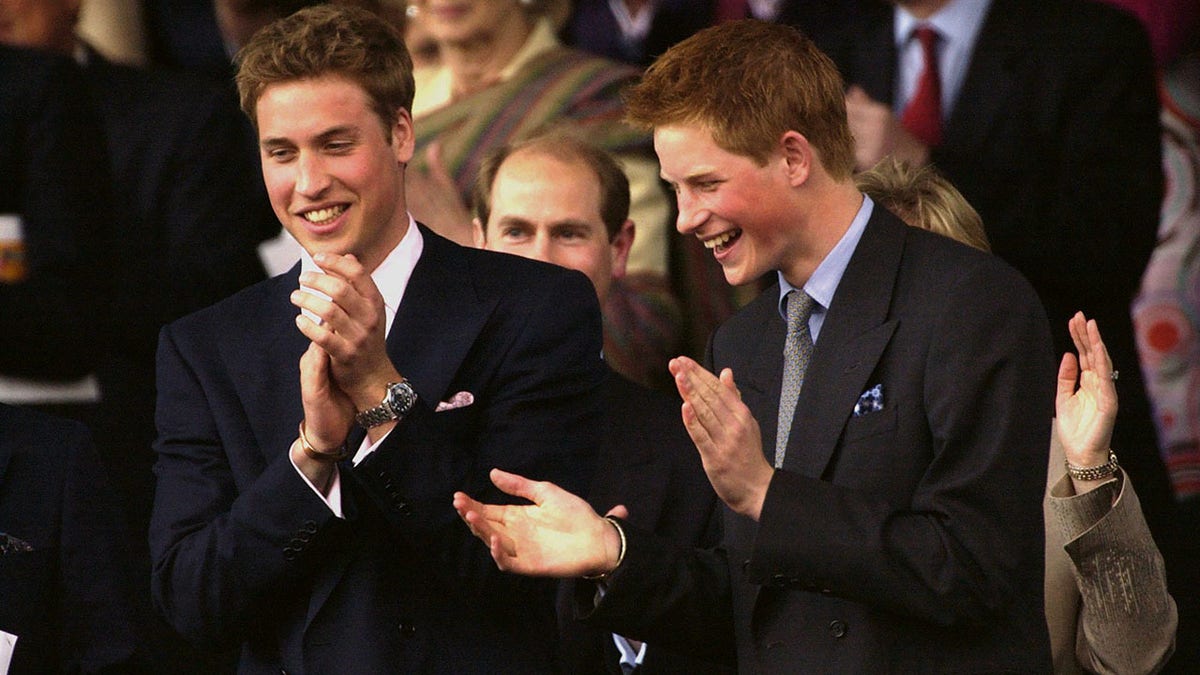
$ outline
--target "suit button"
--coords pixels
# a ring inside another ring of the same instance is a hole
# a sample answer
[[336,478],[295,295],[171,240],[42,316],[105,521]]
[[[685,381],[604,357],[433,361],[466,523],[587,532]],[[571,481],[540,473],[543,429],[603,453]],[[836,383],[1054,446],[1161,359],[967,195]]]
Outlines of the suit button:
[[779,574],[775,574],[772,578],[773,585],[777,587],[782,587],[786,585],[789,579],[785,575]]
[[833,620],[828,625],[828,629],[831,636],[835,638],[840,638],[844,637],[847,631],[848,627],[846,623],[840,620]]
[[402,501],[398,501],[394,506],[394,510],[401,515],[407,516],[411,515],[412,511],[411,507],[407,503]]
[[742,561],[741,567],[743,574],[748,573],[748,569],[751,563],[750,559],[746,559]]
[[297,558],[298,551],[289,547],[284,549],[283,553],[285,560],[289,561],[293,561]]
[[307,532],[311,534],[315,534],[318,530],[317,523],[312,520],[306,520],[303,526],[303,531]]
[[403,622],[398,625],[398,630],[401,636],[408,638],[414,635],[416,631],[416,627],[408,622]]

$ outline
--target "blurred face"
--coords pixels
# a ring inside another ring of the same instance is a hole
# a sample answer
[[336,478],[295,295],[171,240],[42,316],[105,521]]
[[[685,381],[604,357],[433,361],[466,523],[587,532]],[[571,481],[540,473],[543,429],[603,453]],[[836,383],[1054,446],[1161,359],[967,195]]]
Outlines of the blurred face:
[[79,0],[0,0],[0,42],[14,46],[55,51],[69,55],[75,45],[73,32],[79,8]]
[[283,225],[311,255],[319,252],[352,253],[372,271],[401,240],[409,224],[404,199],[403,166],[413,155],[412,121],[405,110],[390,128],[390,140],[364,89],[346,78],[331,76],[269,85],[255,105],[264,178],[275,213]]
[[787,224],[794,221],[787,199],[792,189],[781,166],[782,158],[775,152],[762,167],[749,157],[731,153],[717,146],[704,126],[680,124],[657,127],[654,132],[654,141],[663,177],[675,191],[678,205],[677,229],[681,234],[697,236],[714,255],[731,285],[749,283],[769,271],[780,269],[793,253],[792,233]]
[[524,31],[527,20],[524,11],[516,0],[414,0],[423,27],[434,40],[444,43],[467,43],[484,40],[495,33],[514,28]]
[[600,215],[600,186],[595,171],[581,162],[567,162],[526,150],[508,157],[497,172],[492,188],[490,218],[485,229],[485,248],[531,258],[581,271],[591,279],[602,302],[606,298],[613,279],[624,275],[626,261],[633,237],[633,224],[629,220],[611,243]]

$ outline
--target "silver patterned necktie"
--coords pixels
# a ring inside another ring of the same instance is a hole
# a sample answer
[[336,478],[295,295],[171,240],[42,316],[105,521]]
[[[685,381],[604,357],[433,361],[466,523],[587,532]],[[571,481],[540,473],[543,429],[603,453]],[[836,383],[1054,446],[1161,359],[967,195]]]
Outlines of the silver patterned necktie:
[[782,467],[788,440],[799,394],[803,384],[806,370],[813,351],[813,344],[809,327],[809,319],[816,303],[808,294],[802,291],[791,290],[786,297],[787,331],[783,352],[784,358],[784,365],[779,407],[774,466],[778,468]]

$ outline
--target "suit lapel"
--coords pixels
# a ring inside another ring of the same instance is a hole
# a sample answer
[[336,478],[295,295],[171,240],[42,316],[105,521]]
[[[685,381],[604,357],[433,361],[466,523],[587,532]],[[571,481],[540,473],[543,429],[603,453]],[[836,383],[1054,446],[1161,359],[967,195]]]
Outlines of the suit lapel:
[[891,105],[894,97],[897,54],[895,46],[893,23],[893,10],[890,4],[878,3],[858,8],[864,15],[859,23],[859,30],[848,32],[846,39],[851,40],[850,51],[852,55],[846,84],[860,86],[875,100]]
[[[387,351],[398,371],[411,382],[421,401],[432,407],[444,398],[453,379],[491,312],[491,306],[480,300],[473,285],[472,272],[464,250],[420,225],[423,239],[423,250],[410,278],[387,338]],[[305,624],[306,629],[338,583],[356,553],[344,552],[314,583]],[[365,434],[356,427],[348,441],[353,448],[360,444]],[[361,532],[350,549],[357,551],[364,545]],[[374,508],[367,503],[362,508]]]
[[298,310],[289,301],[290,292],[299,286],[298,279],[300,268],[299,263],[288,272],[270,280],[256,312],[247,313],[254,318],[247,322],[251,331],[243,345],[232,345],[234,349],[246,348],[246,356],[232,354],[228,356],[250,425],[264,460],[263,468],[278,457],[281,448],[287,448],[295,438],[295,426],[303,416],[299,380],[299,360],[309,342],[294,324]]
[[447,396],[449,386],[491,312],[492,305],[480,299],[474,287],[472,271],[465,250],[421,226],[424,243],[424,249],[411,277],[388,337],[388,352],[399,371],[410,381],[421,399],[433,407]]
[[715,374],[723,367],[731,367],[746,406],[752,411],[761,411],[757,417],[765,456],[773,463],[779,398],[782,382],[783,348],[787,326],[778,312],[779,287],[777,282],[758,297],[748,309],[751,313],[744,332],[735,342],[748,348],[729,354],[729,362],[708,364]]
[[801,391],[784,461],[784,469],[819,479],[829,462],[847,420],[896,327],[896,320],[887,320],[894,286],[902,254],[906,226],[877,205],[841,280],[825,319]]
[[1026,38],[1020,25],[1021,17],[1025,11],[1006,0],[994,0],[978,36],[962,88],[958,95],[953,112],[946,122],[943,147],[954,148],[964,151],[985,146],[988,132],[1011,98],[1018,79],[1015,65],[1022,55]]

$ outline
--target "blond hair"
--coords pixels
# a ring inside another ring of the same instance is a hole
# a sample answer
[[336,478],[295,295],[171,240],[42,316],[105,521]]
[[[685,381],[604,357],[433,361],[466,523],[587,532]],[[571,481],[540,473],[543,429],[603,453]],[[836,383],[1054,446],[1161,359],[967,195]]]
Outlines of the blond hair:
[[909,225],[931,231],[984,251],[991,251],[980,216],[957,189],[944,177],[930,166],[912,167],[889,156],[870,169],[854,176],[857,187],[881,205],[894,213]]

